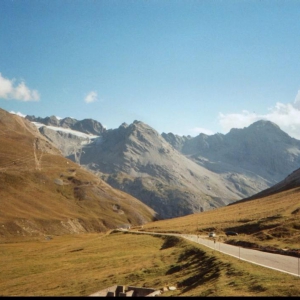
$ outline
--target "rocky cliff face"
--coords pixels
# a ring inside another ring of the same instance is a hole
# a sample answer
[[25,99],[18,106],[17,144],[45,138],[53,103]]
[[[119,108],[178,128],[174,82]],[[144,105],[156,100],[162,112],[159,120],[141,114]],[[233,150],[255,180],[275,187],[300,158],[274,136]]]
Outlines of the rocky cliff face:
[[[300,166],[300,141],[292,138],[285,133],[274,123],[267,121],[259,121],[244,129],[233,129],[226,135],[220,134],[210,135],[201,134],[193,138],[189,136],[180,137],[171,133],[161,135],[154,129],[140,121],[135,121],[130,125],[123,123],[118,129],[104,130],[100,122],[97,128],[98,137],[88,143],[77,143],[73,151],[65,151],[65,155],[88,169],[93,171],[111,185],[134,196],[157,211],[162,218],[170,218],[207,210],[226,205],[241,199],[249,197],[274,185]],[[92,132],[86,129],[87,124],[77,121],[60,123],[73,128],[80,123],[82,127],[75,127],[81,131]],[[57,139],[58,144],[64,143]],[[44,134],[50,137],[49,133]]]
[[49,126],[53,126],[72,129],[72,130],[79,131],[83,133],[94,135],[98,135],[102,134],[106,130],[102,125],[102,124],[97,121],[90,119],[86,119],[79,121],[75,119],[67,117],[68,118],[58,119],[54,116],[43,118],[32,116],[26,116],[25,118],[30,121],[32,122],[36,122]]
[[55,130],[50,128],[52,127],[43,126],[39,128],[40,133],[47,137],[51,142],[55,144],[57,148],[61,151],[62,155],[66,157],[70,155],[75,153],[75,157],[74,161],[78,163],[78,161],[77,157],[80,155],[81,151],[82,145],[91,141],[91,138],[88,137],[83,135],[81,136],[74,134],[74,133],[61,130]]

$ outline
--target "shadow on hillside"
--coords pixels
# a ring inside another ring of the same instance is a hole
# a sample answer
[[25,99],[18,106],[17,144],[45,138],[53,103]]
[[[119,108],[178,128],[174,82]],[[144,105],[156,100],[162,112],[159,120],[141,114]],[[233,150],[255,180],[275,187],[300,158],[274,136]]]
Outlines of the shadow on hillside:
[[252,222],[248,220],[240,220],[240,222],[244,222],[246,223],[238,226],[237,226],[226,228],[226,230],[230,231],[234,231],[240,233],[253,234],[261,231],[275,228],[281,224],[281,222],[279,221],[274,223],[274,221],[278,219],[280,219],[279,220],[283,217],[279,215],[275,216],[272,216],[258,220],[252,221]]
[[[180,255],[178,259],[177,264],[172,266],[166,273],[166,275],[173,274],[179,272],[184,274],[185,279],[177,283],[178,288],[181,288],[183,293],[191,290],[210,281],[215,281],[219,278],[220,274],[220,269],[215,258],[209,257],[202,251],[196,248],[190,248]],[[183,276],[181,273],[181,277]]]
[[161,250],[173,247],[177,245],[179,245],[177,244],[181,241],[178,237],[170,236],[165,237],[163,236],[159,236],[162,237],[164,240],[163,246],[162,244],[160,251]]

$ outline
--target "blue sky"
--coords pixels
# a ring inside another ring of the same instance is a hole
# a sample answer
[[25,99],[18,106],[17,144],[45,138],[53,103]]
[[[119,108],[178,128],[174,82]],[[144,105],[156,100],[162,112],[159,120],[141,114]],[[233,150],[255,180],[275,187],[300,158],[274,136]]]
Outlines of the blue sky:
[[104,0],[0,0],[0,108],[23,115],[70,117],[80,120],[92,118],[108,128],[117,128],[124,122],[130,124],[135,120],[141,121],[161,132],[195,136],[202,132],[207,134],[226,133],[232,128],[243,128],[260,119],[265,119],[275,122],[283,130],[293,137],[300,139],[300,0]]

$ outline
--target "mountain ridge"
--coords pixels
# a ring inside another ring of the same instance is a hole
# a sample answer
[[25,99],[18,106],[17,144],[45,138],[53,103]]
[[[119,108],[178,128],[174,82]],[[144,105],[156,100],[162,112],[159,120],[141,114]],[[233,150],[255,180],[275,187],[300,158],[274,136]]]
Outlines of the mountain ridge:
[[[116,129],[103,130],[98,137],[88,143],[78,145],[74,151],[69,151],[65,156],[97,174],[109,184],[132,195],[156,210],[162,218],[170,218],[192,213],[213,209],[251,196],[275,184],[300,166],[300,141],[290,137],[274,123],[264,120],[258,121],[242,129],[233,129],[226,135],[218,133],[209,136],[202,133],[195,137],[175,135],[171,133],[160,133],[143,122],[135,120],[132,124],[123,123]],[[80,121],[74,120],[68,124],[73,126]]]

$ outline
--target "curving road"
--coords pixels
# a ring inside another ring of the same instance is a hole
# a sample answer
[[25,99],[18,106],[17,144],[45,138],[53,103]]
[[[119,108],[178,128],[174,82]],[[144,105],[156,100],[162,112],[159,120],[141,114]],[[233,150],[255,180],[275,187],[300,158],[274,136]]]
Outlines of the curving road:
[[271,253],[250,249],[232,245],[227,244],[217,241],[215,243],[213,239],[208,239],[195,235],[180,234],[158,233],[149,232],[133,231],[130,230],[129,232],[144,234],[178,236],[203,245],[220,252],[254,264],[269,268],[278,271],[290,274],[296,276],[300,276],[300,259],[296,257],[289,256]]

